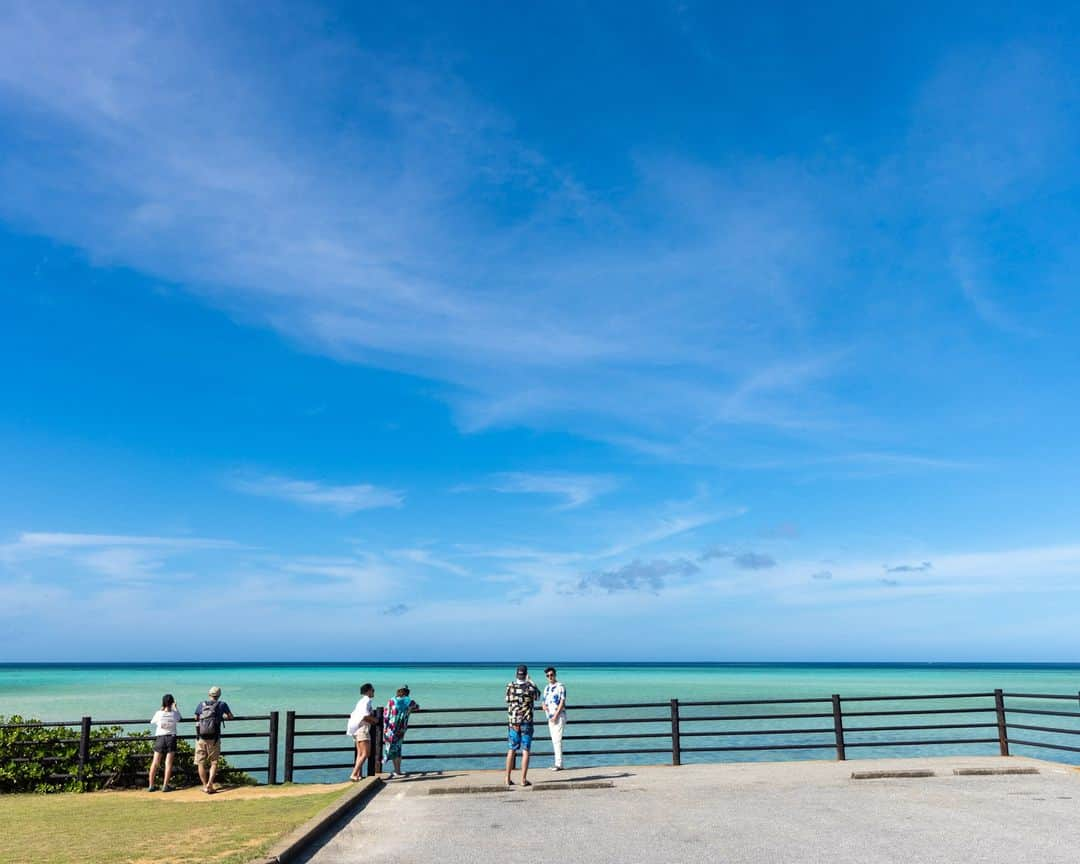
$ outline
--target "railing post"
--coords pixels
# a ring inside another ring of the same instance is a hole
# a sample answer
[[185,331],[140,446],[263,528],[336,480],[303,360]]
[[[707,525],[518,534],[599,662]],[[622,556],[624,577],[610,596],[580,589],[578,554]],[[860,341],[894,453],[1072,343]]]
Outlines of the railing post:
[[681,765],[681,744],[680,727],[679,704],[678,699],[674,698],[670,700],[671,722],[672,758],[672,765],[677,766]]
[[285,735],[284,764],[284,775],[283,779],[285,783],[292,783],[294,770],[294,753],[296,712],[293,709],[286,712]]
[[839,694],[832,694],[832,700],[836,753],[836,757],[838,761],[846,761],[846,754],[842,716],[841,701]]
[[81,720],[77,775],[80,786],[80,791],[85,791],[85,781],[86,771],[89,766],[90,756],[90,746],[91,716],[83,716]]
[[1009,750],[1007,726],[1003,689],[995,689],[994,694],[996,712],[1000,753],[1001,756],[1010,756]]
[[383,768],[382,759],[384,719],[384,708],[380,707],[375,710],[376,722],[372,731],[372,748],[368,758],[368,767],[369,777],[375,774],[382,773]]
[[267,781],[267,785],[277,785],[278,732],[279,733],[279,711],[271,711],[269,715],[268,734],[268,758]]

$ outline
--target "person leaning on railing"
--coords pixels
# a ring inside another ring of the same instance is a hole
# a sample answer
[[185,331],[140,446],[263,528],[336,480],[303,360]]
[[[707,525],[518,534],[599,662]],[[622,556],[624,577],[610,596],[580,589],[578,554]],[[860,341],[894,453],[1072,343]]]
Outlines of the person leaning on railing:
[[205,793],[212,795],[215,791],[214,781],[221,752],[220,744],[221,728],[224,721],[233,719],[233,715],[227,703],[220,701],[221,687],[213,686],[208,691],[209,699],[200,702],[195,711],[197,743],[195,753],[195,760]]
[[395,696],[389,700],[384,710],[383,723],[383,762],[391,761],[394,767],[387,779],[391,780],[404,775],[401,765],[403,743],[411,713],[421,710],[419,704],[410,699],[410,688],[406,685],[398,689]]
[[165,761],[162,788],[162,792],[170,792],[173,788],[168,784],[171,778],[174,760],[177,749],[177,733],[181,715],[172,694],[166,693],[162,698],[161,707],[154,715],[151,721],[154,731],[153,757],[149,772],[148,791],[154,793],[156,775],[163,756]]
[[376,691],[371,683],[364,683],[360,690],[361,696],[349,717],[346,732],[354,741],[356,746],[356,759],[349,780],[355,782],[361,780],[364,763],[368,760],[371,746],[371,735],[375,719],[373,700]]

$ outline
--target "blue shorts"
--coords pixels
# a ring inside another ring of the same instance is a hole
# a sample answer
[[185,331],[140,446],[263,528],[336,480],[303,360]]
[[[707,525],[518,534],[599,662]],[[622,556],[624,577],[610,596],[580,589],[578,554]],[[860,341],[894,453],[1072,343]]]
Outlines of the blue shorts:
[[520,724],[520,731],[516,731],[512,726],[508,728],[508,748],[515,752],[521,750],[530,751],[534,728],[533,723],[529,722]]

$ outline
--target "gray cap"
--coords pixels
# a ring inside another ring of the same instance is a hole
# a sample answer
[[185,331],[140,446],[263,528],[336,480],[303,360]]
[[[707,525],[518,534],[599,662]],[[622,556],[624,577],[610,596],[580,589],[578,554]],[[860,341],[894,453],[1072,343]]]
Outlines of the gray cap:
[[208,694],[211,698],[216,699],[221,696],[221,688],[215,685],[209,689]]

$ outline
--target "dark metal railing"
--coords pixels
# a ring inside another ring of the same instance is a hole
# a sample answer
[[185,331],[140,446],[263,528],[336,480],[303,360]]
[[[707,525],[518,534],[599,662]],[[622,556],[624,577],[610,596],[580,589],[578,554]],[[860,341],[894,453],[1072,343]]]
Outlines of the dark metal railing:
[[[52,748],[54,752],[77,747],[77,768],[75,772],[55,772],[45,777],[51,782],[101,780],[113,776],[115,772],[95,770],[93,751],[101,746],[107,747],[136,742],[153,742],[144,735],[131,734],[130,726],[145,729],[149,726],[149,719],[96,720],[88,715],[77,721],[32,722],[1,725],[2,730],[17,729],[47,728],[69,730],[70,736],[47,741],[33,739],[10,742],[9,746],[16,748]],[[261,756],[265,762],[232,766],[248,773],[263,774],[269,784],[278,783],[278,753],[280,749],[278,711],[262,715],[235,716],[228,724],[259,724],[255,729],[247,728],[231,732],[221,731],[222,755],[229,758]],[[70,756],[45,756],[33,758],[13,758],[15,764],[33,761],[49,764],[70,761]],[[92,730],[102,727],[119,727],[123,734],[107,736],[93,736]],[[144,752],[128,752],[127,759],[149,760],[153,755],[148,746]],[[193,733],[177,735],[178,740],[195,741],[197,736]],[[194,729],[195,721],[186,719],[180,723]],[[148,776],[148,769],[133,771],[136,776]],[[251,747],[245,745],[254,740],[261,746]]]
[[[999,689],[984,692],[882,696],[717,700],[697,700],[575,705],[563,739],[566,756],[628,756],[680,766],[686,757],[756,754],[828,755],[844,761],[852,749],[898,755],[908,748],[985,747],[1005,757],[1013,746],[1060,753],[1080,753],[1080,695],[1006,693]],[[356,748],[345,736],[346,713],[301,714],[291,710],[285,713],[284,733],[279,743],[278,712],[235,719],[260,724],[258,729],[222,733],[233,748],[222,751],[225,756],[265,756],[265,761],[253,766],[237,765],[241,770],[265,775],[267,783],[278,783],[278,756],[281,749],[284,782],[293,782],[299,775],[353,768]],[[505,706],[431,708],[418,712],[408,731],[407,754],[409,761],[473,767],[505,758],[506,732]],[[53,779],[83,779],[94,776],[90,744],[131,741],[131,735],[90,739],[92,727],[146,725],[146,721],[97,721],[85,716],[81,721],[32,724],[71,730],[71,736],[53,743],[58,747],[78,747],[78,773]],[[367,766],[369,775],[381,771],[382,711],[378,709]],[[534,756],[551,755],[545,722],[536,723]],[[1042,717],[1066,718],[1050,725],[1022,720]],[[1059,703],[1076,701],[1078,710],[1058,710]],[[63,757],[42,757],[39,762],[63,761]]]

